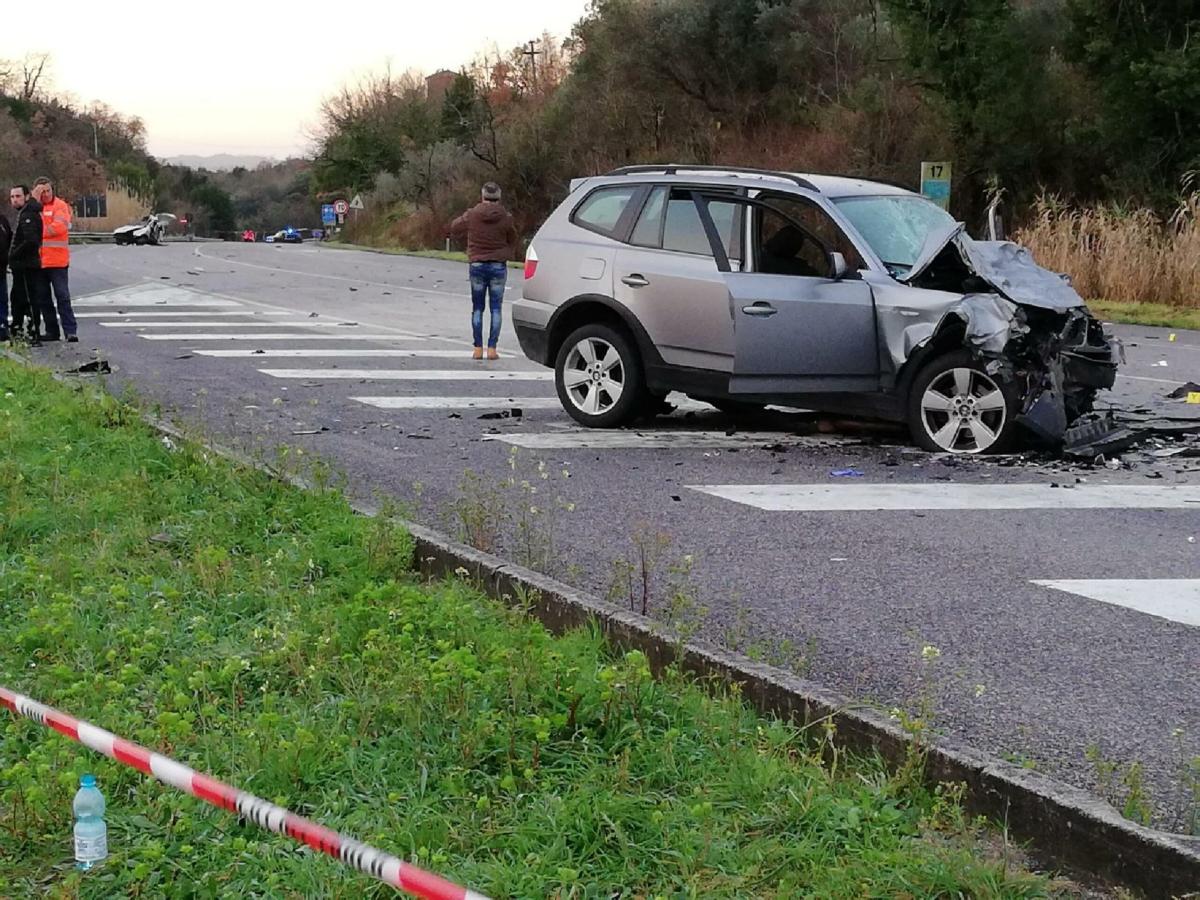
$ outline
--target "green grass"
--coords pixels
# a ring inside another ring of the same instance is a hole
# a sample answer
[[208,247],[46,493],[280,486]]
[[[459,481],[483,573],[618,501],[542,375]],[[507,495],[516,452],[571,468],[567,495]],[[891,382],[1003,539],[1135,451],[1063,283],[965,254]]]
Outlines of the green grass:
[[1195,330],[1200,330],[1200,307],[1183,307],[1161,304],[1098,300],[1089,302],[1088,306],[1096,314],[1109,321],[1118,323]]
[[[469,258],[466,253],[459,251],[419,250],[391,247],[382,247],[354,244],[337,241],[332,241],[322,245],[338,249],[359,250],[395,255],[437,259],[467,263]],[[509,261],[507,265],[511,269],[523,270],[524,266],[523,261]]]
[[[758,717],[728,691],[671,673],[656,682],[640,654],[618,655],[590,629],[555,638],[523,614],[489,601],[464,582],[422,584],[410,573],[410,538],[385,521],[357,517],[335,490],[303,492],[190,446],[168,446],[115,399],[0,361],[0,682],[496,897],[719,897],[1043,897],[1048,884],[985,851],[997,842],[965,819],[950,795],[927,793],[911,776],[889,773],[875,760],[838,756],[822,730],[814,734]],[[4,713],[0,725],[0,896],[393,897],[393,891],[93,753],[36,724]],[[71,868],[71,797],[83,772],[95,772],[109,803],[110,859],[83,878]]]

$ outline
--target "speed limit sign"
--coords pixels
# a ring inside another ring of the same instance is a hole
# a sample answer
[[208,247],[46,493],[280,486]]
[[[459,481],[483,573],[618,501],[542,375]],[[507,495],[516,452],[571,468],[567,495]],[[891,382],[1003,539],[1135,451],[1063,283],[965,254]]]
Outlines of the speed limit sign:
[[344,216],[348,212],[349,206],[346,200],[340,199],[335,202],[334,207],[335,212],[340,216]]

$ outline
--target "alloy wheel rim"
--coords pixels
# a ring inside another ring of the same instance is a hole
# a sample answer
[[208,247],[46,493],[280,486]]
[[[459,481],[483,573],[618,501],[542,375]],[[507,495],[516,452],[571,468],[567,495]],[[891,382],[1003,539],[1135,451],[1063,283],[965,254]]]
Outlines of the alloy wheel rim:
[[615,347],[599,337],[587,337],[577,343],[570,351],[564,365],[563,382],[572,404],[580,411],[591,416],[603,415],[617,405],[625,389],[625,370],[623,361]]
[[1003,431],[1008,419],[1007,402],[997,383],[987,374],[972,368],[958,367],[940,374],[927,387],[921,401],[922,426],[933,442],[944,451],[958,454],[984,452],[994,445]]

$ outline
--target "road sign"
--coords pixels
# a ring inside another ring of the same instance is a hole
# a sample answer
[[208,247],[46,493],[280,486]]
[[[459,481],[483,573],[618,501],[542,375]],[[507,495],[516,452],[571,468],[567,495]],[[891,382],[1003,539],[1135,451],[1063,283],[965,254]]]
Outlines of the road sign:
[[335,201],[334,210],[338,216],[343,216],[348,212],[349,204],[343,199]]
[[336,220],[336,214],[334,204],[323,204],[321,207],[321,217],[323,224],[333,224]]
[[940,206],[944,209],[948,209],[950,200],[952,169],[952,163],[948,161],[939,162],[921,162],[921,182],[920,193]]
[[360,210],[365,208],[362,198],[360,194],[356,194],[349,205],[349,209]]

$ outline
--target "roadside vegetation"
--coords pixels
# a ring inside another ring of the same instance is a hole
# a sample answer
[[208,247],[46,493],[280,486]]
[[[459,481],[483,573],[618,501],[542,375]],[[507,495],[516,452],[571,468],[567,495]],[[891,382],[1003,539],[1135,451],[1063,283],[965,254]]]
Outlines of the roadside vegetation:
[[[1006,858],[997,836],[965,818],[953,791],[928,792],[911,766],[889,773],[876,759],[850,759],[833,749],[828,727],[805,731],[752,714],[733,692],[670,672],[656,681],[640,653],[619,654],[590,629],[555,638],[518,611],[490,602],[464,581],[424,585],[411,573],[409,537],[385,520],[357,517],[333,489],[304,492],[153,433],[134,409],[86,385],[65,386],[9,361],[0,361],[0,578],[5,586],[0,611],[0,682],[500,898],[633,896],[742,897],[1044,896],[1052,887]],[[0,744],[0,895],[392,896],[392,892],[101,757],[33,723],[5,716]],[[95,772],[108,800],[110,859],[83,878],[70,863],[71,796],[83,772]]]
[[1006,224],[1051,268],[1070,273],[1087,299],[1106,302],[1120,320],[1140,321],[1150,313],[1141,303],[1179,310],[1156,319],[1183,328],[1200,307],[1195,182],[1184,178],[1200,167],[1200,56],[1190,48],[1200,20],[1165,5],[1076,0],[1000,3],[989,0],[879,0],[841,4],[824,0],[671,0],[655,3],[597,0],[563,43],[548,35],[506,53],[484,52],[472,65],[428,85],[418,73],[385,71],[333,90],[322,107],[313,179],[318,190],[365,194],[368,209],[347,227],[347,240],[377,246],[441,248],[447,221],[477,198],[481,181],[497,180],[527,237],[565,195],[569,179],[632,163],[681,162],[733,164],[864,176],[898,182],[915,189],[922,160],[953,161],[952,212],[979,235],[988,201],[1002,191]]

